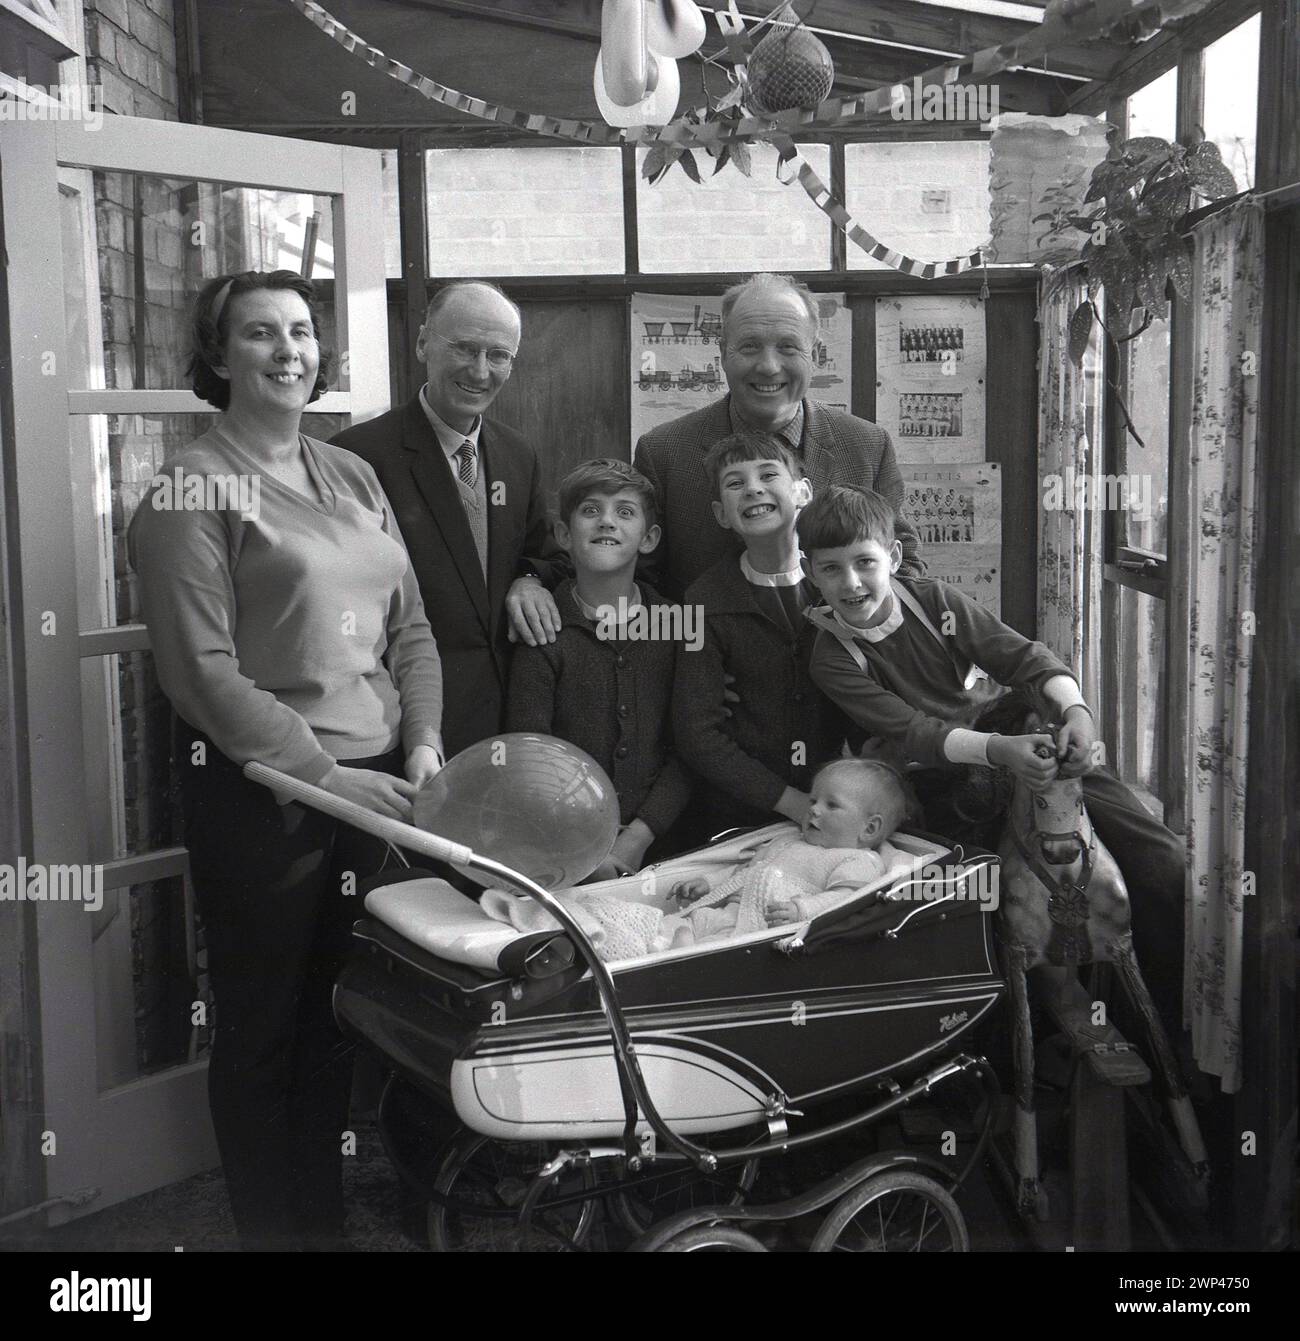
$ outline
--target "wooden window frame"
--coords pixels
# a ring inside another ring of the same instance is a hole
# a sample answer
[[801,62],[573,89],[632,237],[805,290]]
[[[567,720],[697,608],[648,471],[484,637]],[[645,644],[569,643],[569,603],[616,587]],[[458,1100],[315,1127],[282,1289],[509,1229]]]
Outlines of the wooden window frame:
[[[1120,519],[1108,511],[1104,516],[1102,610],[1102,723],[1104,739],[1119,740],[1119,668],[1121,587],[1163,601],[1165,610],[1163,686],[1157,737],[1160,744],[1158,785],[1166,824],[1177,832],[1185,832],[1186,796],[1182,739],[1187,713],[1187,648],[1190,614],[1187,517],[1183,505],[1189,486],[1189,464],[1184,446],[1189,440],[1193,375],[1192,312],[1188,304],[1174,296],[1170,305],[1167,495],[1170,501],[1164,554],[1128,545]],[[1117,95],[1107,108],[1107,119],[1126,136],[1129,97],[1172,69],[1177,69],[1176,138],[1185,144],[1200,137],[1204,113],[1204,49],[1260,11],[1258,0],[1229,0],[1162,42],[1158,60],[1139,61],[1112,86]],[[1116,362],[1109,348],[1103,349],[1107,378],[1102,470],[1109,474],[1118,473],[1125,430],[1115,387],[1131,405],[1125,356]]]

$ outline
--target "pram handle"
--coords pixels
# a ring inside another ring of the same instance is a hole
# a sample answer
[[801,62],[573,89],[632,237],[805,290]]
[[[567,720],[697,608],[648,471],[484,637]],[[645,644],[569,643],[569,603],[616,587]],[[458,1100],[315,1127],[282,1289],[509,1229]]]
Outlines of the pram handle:
[[247,778],[350,824],[363,831],[435,860],[471,867],[531,897],[554,917],[588,965],[609,1026],[618,1070],[625,1113],[624,1143],[630,1165],[638,1168],[636,1133],[638,1108],[659,1138],[703,1172],[712,1172],[717,1160],[710,1152],[673,1132],[663,1119],[649,1094],[609,970],[599,957],[586,934],[564,903],[531,879],[501,863],[408,824],[377,815],[363,807],[255,761],[242,769]]
[[411,850],[431,859],[451,864],[469,865],[476,856],[472,849],[400,821],[378,815],[358,804],[260,763],[250,762],[242,769],[246,777],[291,798],[395,845]]

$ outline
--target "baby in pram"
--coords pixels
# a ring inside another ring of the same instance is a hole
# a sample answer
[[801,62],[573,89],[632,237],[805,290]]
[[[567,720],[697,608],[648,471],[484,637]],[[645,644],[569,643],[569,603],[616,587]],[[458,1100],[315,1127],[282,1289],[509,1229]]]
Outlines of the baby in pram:
[[906,797],[895,771],[877,762],[843,758],[823,767],[812,781],[810,809],[800,831],[779,835],[764,843],[712,885],[703,877],[679,883],[672,892],[685,911],[664,916],[652,948],[672,948],[812,919],[894,867],[906,870],[911,859],[887,842],[906,814]]
[[[825,766],[814,778],[806,821],[756,845],[711,881],[701,878],[679,882],[670,891],[681,911],[667,912],[651,903],[578,889],[556,892],[593,940],[602,959],[617,961],[811,919],[893,868],[908,870],[912,860],[887,842],[906,814],[906,799],[900,780],[892,768],[874,761],[843,758]],[[538,905],[497,890],[488,890],[481,899],[481,910],[524,931],[538,931],[554,923]]]

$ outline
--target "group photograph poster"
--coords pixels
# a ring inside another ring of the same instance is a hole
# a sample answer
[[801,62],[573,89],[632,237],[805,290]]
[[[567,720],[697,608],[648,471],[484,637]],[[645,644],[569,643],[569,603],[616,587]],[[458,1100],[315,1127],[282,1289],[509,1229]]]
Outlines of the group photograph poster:
[[986,348],[983,306],[978,298],[942,296],[883,298],[876,303],[876,422],[890,434],[900,463],[982,462],[985,454],[985,380]]
[[951,584],[995,616],[1001,616],[1001,477],[998,463],[983,463],[968,465],[920,466],[902,465],[905,513],[916,529],[927,566],[927,575]]

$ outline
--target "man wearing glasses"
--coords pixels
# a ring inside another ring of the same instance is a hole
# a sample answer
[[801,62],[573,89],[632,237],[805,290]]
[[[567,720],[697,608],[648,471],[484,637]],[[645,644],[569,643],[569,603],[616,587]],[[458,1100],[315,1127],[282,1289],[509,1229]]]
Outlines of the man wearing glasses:
[[417,344],[417,355],[425,364],[427,382],[412,400],[374,420],[346,430],[333,441],[371,463],[391,503],[409,553],[443,665],[443,737],[449,756],[500,730],[510,640],[551,641],[561,622],[549,590],[561,574],[556,572],[536,453],[518,434],[484,416],[511,374],[522,334],[519,310],[495,285],[459,281],[445,286],[431,299]]

